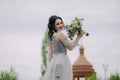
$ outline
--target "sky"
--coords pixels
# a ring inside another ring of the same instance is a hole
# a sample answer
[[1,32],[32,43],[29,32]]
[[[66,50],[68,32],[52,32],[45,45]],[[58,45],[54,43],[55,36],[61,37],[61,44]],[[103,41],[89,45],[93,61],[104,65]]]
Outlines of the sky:
[[[90,33],[89,37],[84,36],[79,43],[80,44],[82,43],[84,47],[85,52],[85,56],[90,62],[97,73],[98,77],[102,79],[104,78],[104,71],[103,64],[108,64],[107,76],[109,76],[111,73],[120,72],[119,62],[120,60],[120,35],[119,37],[120,31],[120,1],[118,0],[0,0],[0,70],[9,70],[10,67],[13,67],[19,76],[19,80],[39,80],[41,76],[40,70],[41,60],[41,47],[42,41],[44,37],[45,30],[47,27],[48,20],[51,15],[57,15],[63,18],[65,25],[70,24],[70,23],[74,18],[75,17],[83,18],[84,19],[83,24],[83,29]],[[68,56],[72,64],[75,62],[79,55],[79,46],[78,46],[72,51],[68,51]]]

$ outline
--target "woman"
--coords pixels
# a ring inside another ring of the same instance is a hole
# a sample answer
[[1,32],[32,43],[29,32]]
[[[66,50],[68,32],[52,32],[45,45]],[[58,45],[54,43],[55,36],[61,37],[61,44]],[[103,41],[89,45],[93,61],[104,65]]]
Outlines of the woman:
[[43,80],[73,80],[72,67],[69,59],[67,55],[67,49],[72,50],[76,45],[83,35],[82,33],[78,35],[77,36],[75,40],[71,43],[69,43],[69,42],[65,36],[62,31],[64,27],[64,24],[62,18],[58,16],[54,15],[50,17],[49,20],[48,26],[49,32],[48,31],[49,41],[49,45],[50,49],[49,52],[50,58],[49,56],[50,61],[48,65],[47,70],[43,78]]

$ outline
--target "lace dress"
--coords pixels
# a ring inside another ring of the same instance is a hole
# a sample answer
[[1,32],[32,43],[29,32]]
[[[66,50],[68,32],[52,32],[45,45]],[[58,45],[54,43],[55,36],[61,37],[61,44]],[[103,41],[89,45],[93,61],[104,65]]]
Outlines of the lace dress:
[[73,80],[72,67],[72,66],[69,59],[67,55],[67,48],[59,41],[57,41],[55,37],[52,37],[52,44],[53,52],[53,56],[49,63],[45,74],[42,80]]

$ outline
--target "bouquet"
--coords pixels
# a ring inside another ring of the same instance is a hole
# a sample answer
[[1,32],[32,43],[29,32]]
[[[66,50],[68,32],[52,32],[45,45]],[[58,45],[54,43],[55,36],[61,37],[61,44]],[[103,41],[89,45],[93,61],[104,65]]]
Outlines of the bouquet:
[[68,36],[72,41],[74,39],[72,38],[76,35],[80,34],[81,31],[83,33],[87,35],[85,36],[87,36],[90,34],[85,32],[82,30],[82,25],[81,21],[83,21],[83,19],[78,19],[76,16],[75,18],[72,22],[71,24],[66,26],[67,30]]

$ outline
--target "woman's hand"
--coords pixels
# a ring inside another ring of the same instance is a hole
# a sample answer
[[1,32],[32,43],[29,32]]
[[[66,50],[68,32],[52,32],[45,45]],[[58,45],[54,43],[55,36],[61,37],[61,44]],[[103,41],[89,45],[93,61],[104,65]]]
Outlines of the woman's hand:
[[89,36],[89,33],[85,32],[87,31],[81,30],[80,29],[80,34],[86,34],[84,35]]
[[81,29],[78,35],[76,36],[81,37],[85,34],[84,33]]

